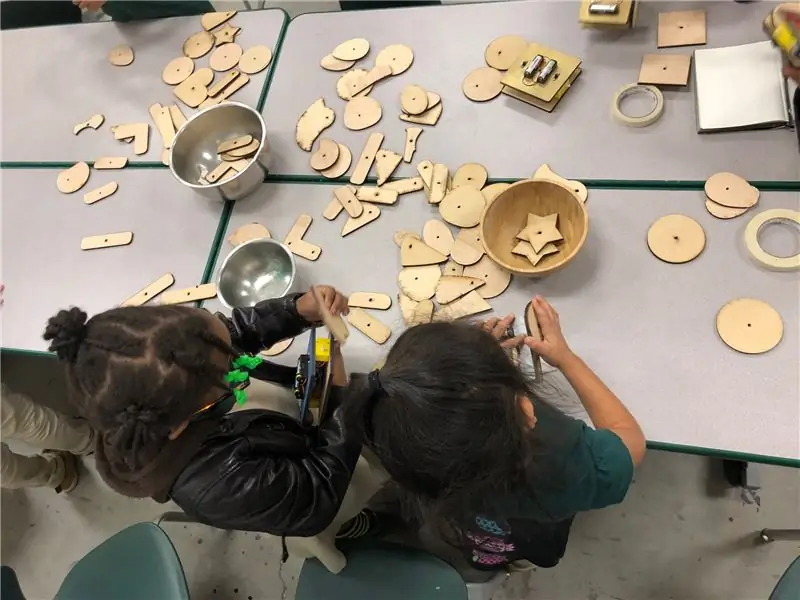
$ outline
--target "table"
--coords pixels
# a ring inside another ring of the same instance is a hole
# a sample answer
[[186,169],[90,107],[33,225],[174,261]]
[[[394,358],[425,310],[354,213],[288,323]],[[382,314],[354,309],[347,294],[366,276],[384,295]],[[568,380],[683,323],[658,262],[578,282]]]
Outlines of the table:
[[[3,31],[0,40],[2,55],[2,161],[90,161],[105,155],[127,155],[130,161],[160,162],[162,150],[160,137],[148,113],[149,106],[156,102],[163,104],[178,103],[187,117],[196,112],[181,103],[161,78],[163,67],[171,60],[182,55],[182,44],[191,34],[201,30],[200,15],[123,24],[108,22]],[[275,50],[278,46],[288,19],[281,9],[238,13],[231,22],[242,29],[235,41],[245,49],[257,45],[265,45]],[[115,140],[109,129],[112,124],[147,122],[151,124],[150,147],[145,155],[135,156],[131,148]],[[251,81],[233,96],[233,100],[257,107],[270,71],[270,67],[251,77]],[[126,67],[115,67],[108,62],[107,53],[119,44],[131,45],[135,54],[134,62]],[[74,126],[96,113],[104,114],[105,122],[98,131],[86,130],[76,136],[72,132]],[[196,68],[208,66],[210,53],[195,61]]]
[[[3,348],[30,351],[46,351],[46,344],[41,338],[47,319],[60,309],[78,305],[90,315],[115,306],[168,271],[175,276],[174,289],[196,285],[202,280],[223,211],[223,203],[208,201],[177,183],[167,169],[132,169],[93,172],[84,189],[69,196],[58,193],[55,183],[57,169],[2,169],[2,207],[0,213],[2,233],[2,272],[0,278],[5,285],[2,313],[2,344]],[[130,230],[135,237],[129,246],[81,252],[81,237]],[[117,181],[120,187],[114,195],[90,206],[83,204],[82,193],[111,181]]]
[[[489,301],[498,314],[520,313],[533,293],[547,296],[559,311],[569,344],[591,365],[639,419],[649,440],[674,449],[714,454],[734,453],[741,458],[800,464],[799,411],[800,320],[797,302],[800,274],[767,272],[749,261],[741,244],[745,223],[759,210],[780,207],[800,209],[800,199],[795,193],[763,192],[758,209],[733,221],[719,221],[704,211],[702,191],[589,190],[590,232],[584,248],[571,266],[540,281],[516,277],[505,294]],[[212,279],[231,248],[225,238],[243,224],[256,221],[268,227],[273,237],[281,241],[302,211],[314,217],[305,239],[324,248],[317,262],[296,258],[303,290],[310,282],[333,284],[346,293],[358,291],[383,292],[396,298],[399,251],[390,239],[396,230],[420,231],[425,222],[438,214],[429,209],[421,192],[402,196],[395,206],[382,207],[379,219],[345,238],[339,237],[345,213],[332,223],[320,216],[332,196],[332,185],[274,183],[265,185],[255,196],[235,203]],[[726,302],[739,297],[757,297],[769,302],[783,317],[785,333],[782,343],[766,355],[748,356],[732,351],[716,336],[715,315]],[[682,265],[663,264],[650,253],[645,242],[647,229],[657,217],[677,211],[697,219],[707,232],[707,248],[695,261]],[[369,311],[393,329],[393,337],[380,347],[353,328],[344,352],[348,371],[368,371],[388,350],[404,327],[396,302],[389,311]],[[800,246],[788,230],[773,226],[764,231],[761,242],[768,251],[787,254],[800,251]],[[292,365],[307,346],[304,335],[274,361]],[[223,310],[217,300],[205,304],[210,310]]]
[[[577,2],[531,0],[524,2],[508,2],[301,15],[290,23],[264,110],[274,152],[273,175],[318,176],[308,165],[310,156],[295,144],[295,125],[303,110],[321,96],[336,113],[336,123],[322,134],[344,144],[357,156],[371,131],[385,133],[384,147],[402,153],[406,123],[399,120],[399,94],[406,85],[418,84],[443,96],[444,112],[436,127],[423,127],[413,165],[402,164],[397,174],[408,175],[422,158],[445,163],[452,169],[468,161],[484,164],[492,178],[525,178],[544,162],[563,176],[588,180],[703,180],[717,171],[733,171],[753,181],[799,181],[797,143],[793,130],[776,130],[697,135],[692,87],[664,92],[666,107],[662,118],[649,128],[635,129],[618,124],[609,116],[612,97],[623,85],[637,80],[643,53],[656,53],[656,24],[658,11],[707,8],[709,48],[764,40],[761,23],[771,6],[767,3],[705,2],[642,3],[637,29],[610,33],[580,28]],[[582,57],[584,72],[553,114],[549,114],[503,95],[484,104],[470,102],[461,91],[462,81],[471,70],[484,65],[485,48],[496,36],[516,34]],[[415,62],[405,74],[377,83],[370,95],[381,103],[384,117],[374,127],[356,133],[343,126],[344,101],[334,91],[341,73],[323,71],[318,62],[339,43],[354,37],[367,37],[372,47],[369,55],[355,66],[369,69],[379,49],[394,43],[407,45],[415,52]],[[692,53],[693,47],[664,49],[664,53]]]

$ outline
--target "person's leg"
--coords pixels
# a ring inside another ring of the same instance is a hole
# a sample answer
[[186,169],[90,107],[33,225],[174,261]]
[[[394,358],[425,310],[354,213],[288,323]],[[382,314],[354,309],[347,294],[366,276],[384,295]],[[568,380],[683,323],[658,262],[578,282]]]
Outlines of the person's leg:
[[93,451],[94,434],[87,423],[74,423],[58,413],[46,407],[38,405],[25,396],[11,391],[3,384],[2,389],[2,414],[0,414],[2,425],[1,431],[3,438],[19,440],[38,448],[46,449],[61,450],[77,454],[84,454]]
[[78,477],[77,466],[75,457],[67,453],[54,453],[47,456],[27,456],[19,455],[11,451],[4,442],[0,446],[0,486],[9,489],[16,489],[34,487],[52,487],[58,492],[69,492],[77,485]]

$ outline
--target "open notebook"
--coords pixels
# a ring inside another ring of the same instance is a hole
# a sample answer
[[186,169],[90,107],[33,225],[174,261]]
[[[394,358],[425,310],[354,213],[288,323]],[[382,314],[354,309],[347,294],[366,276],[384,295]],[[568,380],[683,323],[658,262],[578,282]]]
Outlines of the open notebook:
[[780,52],[768,41],[736,46],[696,50],[694,56],[695,95],[698,133],[781,127],[790,126],[792,121],[787,85],[782,73],[782,58]]

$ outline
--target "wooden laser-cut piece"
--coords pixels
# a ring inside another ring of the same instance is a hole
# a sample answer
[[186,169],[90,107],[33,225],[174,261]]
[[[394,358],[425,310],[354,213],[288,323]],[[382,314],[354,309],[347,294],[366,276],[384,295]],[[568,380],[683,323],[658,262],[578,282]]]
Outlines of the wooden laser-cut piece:
[[385,343],[391,336],[391,329],[383,323],[361,308],[351,308],[346,318],[348,322],[366,336],[376,343],[381,344]]
[[399,115],[400,120],[416,124],[435,126],[443,112],[443,105],[441,102],[419,115],[408,115],[403,113]]
[[258,73],[268,67],[272,59],[272,50],[264,45],[259,45],[250,48],[243,52],[238,62],[239,70],[243,73],[250,75]]
[[191,35],[183,44],[182,49],[185,56],[191,59],[196,59],[205,55],[214,47],[215,39],[213,35],[207,31],[202,31]]
[[362,97],[355,97],[348,101],[344,110],[344,123],[347,128],[356,131],[362,130],[370,127],[376,124],[380,119],[382,115],[382,109],[380,103],[367,95]]
[[491,310],[492,308],[479,293],[480,289],[471,292],[452,302],[440,308],[438,312],[434,314],[433,321],[451,321],[470,316]]
[[532,266],[536,266],[546,255],[557,253],[559,249],[554,243],[548,243],[538,252],[536,252],[528,241],[519,241],[511,251],[514,254],[521,255],[528,259]]
[[491,203],[498,195],[510,187],[511,183],[494,183],[496,184],[491,184],[483,188],[481,191],[486,201],[487,205]]
[[[433,166],[431,180],[430,189],[429,204],[439,205],[443,200],[447,192],[449,181],[449,171],[446,165],[438,163]],[[425,178],[423,174],[423,181]]]
[[501,71],[505,71],[509,69],[516,59],[519,56],[526,50],[528,43],[525,39],[519,36],[511,35],[506,35],[495,39],[487,47],[484,54],[485,60],[488,66]]
[[237,43],[229,43],[218,47],[212,53],[209,58],[209,65],[213,70],[221,72],[227,71],[238,65],[239,61],[243,54],[243,49]]
[[131,243],[133,239],[133,232],[120,232],[84,237],[81,241],[81,250],[88,250],[108,248],[127,245]]
[[397,296],[400,309],[402,315],[405,323],[410,326],[427,323],[431,321],[434,310],[434,303],[429,299],[418,301],[413,300],[401,292]]
[[320,174],[329,179],[336,179],[344,175],[350,167],[352,159],[351,153],[348,147],[342,144],[338,144],[339,148],[339,154],[336,163],[328,169],[320,172]]
[[[532,179],[549,181],[560,184],[575,192],[580,200],[585,203],[587,199],[588,193],[586,186],[582,182],[575,180],[568,180],[555,173],[547,164],[543,164],[532,174]],[[504,185],[507,187],[511,184],[492,184],[495,185]]]
[[416,150],[417,140],[422,133],[423,129],[419,127],[410,127],[405,129],[405,139],[403,161],[407,163],[410,163]]
[[160,304],[165,305],[170,305],[201,301],[210,299],[216,297],[217,293],[217,289],[215,283],[207,283],[185,288],[164,292],[161,296],[161,300]]
[[708,212],[713,216],[720,219],[731,219],[740,216],[748,211],[748,208],[732,208],[717,203],[706,197],[705,206]]
[[351,218],[359,218],[363,213],[363,207],[360,200],[356,196],[350,186],[343,186],[334,189],[334,196]]
[[486,205],[486,202],[480,190],[466,185],[454,189],[447,193],[439,206],[439,213],[445,221],[453,225],[464,228],[470,228],[478,225]]
[[182,82],[193,73],[195,65],[193,60],[185,55],[172,60],[166,65],[162,71],[162,80],[169,85],[176,85]]
[[648,247],[655,256],[665,262],[676,264],[686,263],[700,255],[705,247],[706,241],[705,233],[701,225],[696,221],[687,216],[678,214],[672,214],[660,218],[654,222],[648,230],[647,239]]
[[364,147],[359,156],[354,170],[350,178],[350,182],[356,185],[361,185],[366,179],[377,154],[384,139],[384,134],[377,132],[373,132],[369,137],[366,142]]
[[209,88],[207,92],[209,97],[214,97],[218,96],[238,79],[242,74],[238,71],[231,71],[225,75],[222,79]]
[[351,90],[353,96],[366,95],[361,93],[366,90],[371,90],[374,84],[392,75],[390,67],[383,65],[377,65],[368,72],[360,76],[353,84]]
[[447,255],[442,253],[428,245],[424,241],[408,236],[402,240],[401,251],[401,263],[403,267],[419,266],[423,266],[443,263],[447,261]]
[[90,169],[87,163],[83,162],[78,162],[71,167],[60,172],[57,178],[57,188],[61,193],[68,194],[74,193],[83,187],[89,179]]
[[337,59],[331,54],[330,54],[323,57],[320,62],[320,66],[324,69],[336,72],[348,70],[354,65],[356,61],[345,61]]
[[369,41],[364,38],[354,38],[341,43],[335,48],[331,54],[335,58],[344,61],[355,61],[359,60],[368,54],[370,47]]
[[229,150],[221,155],[222,159],[228,161],[237,161],[242,158],[253,156],[258,150],[260,146],[260,140],[256,139],[252,139],[247,145]]
[[643,58],[638,78],[638,84],[684,86],[688,85],[691,61],[691,55],[681,54],[660,54],[646,54]]
[[464,80],[462,86],[462,91],[467,98],[475,102],[484,102],[492,99],[498,96],[501,92],[503,88],[502,80],[503,76],[502,72],[490,67],[481,67],[470,72]]
[[364,87],[359,86],[361,79],[369,73],[363,69],[357,68],[343,74],[337,82],[336,87],[337,95],[344,100],[349,100],[359,95],[363,96],[368,94],[372,91],[372,86]]
[[187,121],[187,119],[180,108],[177,104],[173,104],[167,107],[169,111],[176,133]]
[[429,112],[441,103],[441,96],[435,92],[427,91],[428,101],[428,111],[425,112]]
[[251,240],[263,238],[271,238],[270,233],[266,227],[258,223],[249,223],[239,227],[235,232],[228,237],[228,242],[234,247]]
[[336,341],[343,345],[345,344],[349,336],[349,330],[343,318],[339,315],[333,315],[326,306],[324,301],[316,286],[311,286],[310,290],[316,302],[321,318],[321,320],[332,336]]
[[76,135],[82,131],[87,128],[98,129],[103,123],[105,119],[104,115],[100,114],[93,114],[87,121],[80,123],[76,124],[73,129],[73,134]]
[[383,310],[388,310],[392,305],[391,297],[387,294],[371,292],[351,292],[348,298],[348,307]]
[[134,53],[132,47],[125,45],[120,45],[111,50],[108,55],[108,60],[112,65],[122,67],[130,65],[134,60]]
[[318,259],[322,252],[322,248],[308,242],[303,239],[313,220],[311,216],[306,214],[301,214],[297,219],[284,240],[284,244],[288,247],[291,252],[308,260],[314,261]]
[[389,150],[380,150],[377,154],[375,159],[377,179],[377,185],[380,186],[384,184],[397,168],[402,160],[402,156],[399,154]]
[[691,11],[679,11],[658,13],[657,44],[658,48],[706,44],[706,10],[693,10]]
[[333,124],[335,117],[334,111],[326,106],[323,98],[319,98],[306,109],[298,121],[296,127],[296,141],[301,150],[310,151],[315,140],[324,130]]
[[362,201],[377,204],[388,205],[392,205],[396,203],[399,197],[397,191],[390,189],[385,189],[385,186],[380,188],[369,186],[362,186],[356,189],[356,196]]
[[214,42],[215,47],[234,42],[236,37],[241,30],[241,28],[233,26],[229,22],[221,28],[213,32]]
[[234,16],[238,13],[235,9],[232,11],[216,12],[203,14],[201,18],[201,24],[204,30],[210,31],[230,20]]
[[436,290],[435,297],[437,302],[442,305],[448,304],[485,285],[484,281],[475,277],[443,275],[440,279]]
[[417,170],[423,182],[424,186],[430,190],[432,186],[434,166],[433,162],[429,160],[424,160],[418,165]]
[[136,293],[125,300],[120,305],[121,307],[130,306],[140,306],[148,302],[161,293],[173,285],[175,281],[174,276],[170,273],[166,273]]
[[466,163],[458,168],[451,179],[450,187],[453,189],[463,186],[468,186],[480,190],[484,187],[488,178],[488,172],[484,166],[476,163]]
[[253,142],[254,138],[251,134],[246,134],[220,142],[217,148],[217,153],[220,154],[224,153],[247,146]]
[[474,228],[463,229],[458,233],[451,249],[450,255],[453,260],[460,265],[465,266],[469,266],[474,264],[481,260],[486,252],[480,239],[480,227],[472,227]]
[[416,239],[421,239],[421,237],[416,233],[405,230],[398,230],[393,235],[393,241],[398,247],[402,247],[402,243],[405,238],[409,236]]
[[423,182],[421,177],[414,177],[410,178],[399,179],[383,184],[380,189],[383,191],[393,191],[400,195],[422,190],[423,188]]
[[704,188],[707,197],[718,204],[732,208],[750,208],[759,202],[760,191],[736,174],[725,172],[713,174],[706,182]]
[[478,278],[485,281],[486,285],[477,290],[477,293],[485,299],[493,298],[500,295],[507,289],[510,284],[512,277],[511,273],[498,265],[487,256],[483,256],[475,265],[465,266],[463,274],[465,276]]
[[380,215],[380,210],[377,206],[369,205],[362,205],[364,209],[361,215],[357,218],[350,217],[345,224],[341,232],[341,236],[344,237],[366,225],[377,219]]
[[102,157],[95,160],[93,165],[94,169],[99,170],[121,169],[127,165],[128,159],[125,157]]
[[424,112],[428,109],[428,99],[427,92],[421,87],[417,85],[409,85],[401,91],[400,100],[401,108],[406,113],[412,115],[418,115]]
[[459,276],[463,275],[464,267],[451,259],[442,267],[443,276]]
[[208,96],[208,86],[212,83],[214,76],[214,72],[209,68],[203,68],[198,69],[173,89],[174,95],[185,104],[192,108],[197,108]]
[[84,194],[84,203],[88,205],[93,204],[110,196],[118,190],[118,184],[115,182],[111,182]]
[[438,219],[433,219],[426,222],[423,228],[422,235],[423,241],[429,246],[445,256],[449,256],[451,250],[454,243],[454,238],[452,233],[447,225]]
[[420,301],[432,298],[434,296],[439,280],[442,275],[439,265],[429,265],[427,266],[421,266],[402,268],[398,276],[398,284],[401,291],[412,300]]
[[382,49],[375,58],[375,66],[385,65],[390,67],[393,75],[398,75],[404,72],[410,67],[413,62],[414,57],[413,52],[409,47],[399,44],[393,44]]
[[338,159],[340,151],[339,144],[332,140],[324,138],[320,140],[317,150],[312,155],[310,159],[310,164],[311,168],[317,171],[323,171],[332,167]]
[[721,308],[716,317],[716,329],[723,342],[736,351],[747,354],[760,354],[775,348],[783,337],[783,324],[780,314],[768,304],[760,300],[749,298],[740,298],[730,302]]
[[258,354],[265,357],[273,357],[281,354],[287,350],[291,345],[294,339],[295,338],[288,338],[274,344],[265,350],[262,351]]
[[531,213],[529,213],[526,224],[517,235],[517,239],[529,242],[535,252],[539,253],[547,243],[559,241],[564,239],[557,227],[558,219],[558,213],[542,216]]
[[[538,341],[542,341],[543,337],[535,310],[532,302],[529,302],[524,312],[524,318],[527,335]],[[542,370],[541,359],[539,354],[530,349],[532,360],[532,364],[534,372],[534,382],[542,382]]]
[[215,183],[225,176],[232,167],[231,162],[223,161],[217,165],[214,169],[205,176],[205,179],[210,183]]
[[176,133],[173,122],[168,109],[162,106],[158,102],[149,107],[149,113],[162,139],[162,145],[164,149],[170,148]]
[[344,209],[341,203],[335,196],[329,203],[322,213],[324,218],[331,221],[336,219],[338,216]]

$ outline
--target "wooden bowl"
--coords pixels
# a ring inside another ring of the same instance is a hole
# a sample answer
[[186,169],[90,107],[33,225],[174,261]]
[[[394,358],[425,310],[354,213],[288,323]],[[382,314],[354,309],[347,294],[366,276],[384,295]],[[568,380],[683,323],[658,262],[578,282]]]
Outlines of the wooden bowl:
[[[588,214],[583,204],[573,190],[559,183],[537,180],[523,180],[513,184],[501,193],[485,208],[480,225],[480,231],[482,242],[489,257],[502,267],[515,274],[532,277],[539,277],[561,269],[573,260],[585,242],[588,232]],[[526,257],[514,254],[512,250],[519,241],[516,236],[525,226],[528,213],[544,216],[558,213],[557,227],[564,239],[556,244],[559,248],[559,252],[543,257],[535,267]]]

